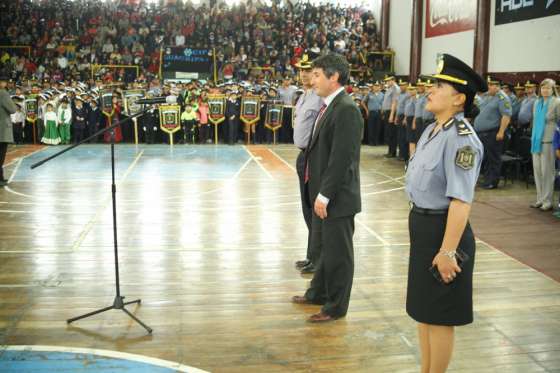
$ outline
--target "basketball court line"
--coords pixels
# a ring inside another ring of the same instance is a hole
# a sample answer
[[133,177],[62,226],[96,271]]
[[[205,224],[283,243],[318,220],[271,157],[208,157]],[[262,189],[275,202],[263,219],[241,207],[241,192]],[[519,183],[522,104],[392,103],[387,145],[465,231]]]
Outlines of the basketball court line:
[[293,171],[297,173],[297,171],[295,167],[294,167],[288,162],[280,156],[273,150],[269,148],[267,148],[269,152],[270,152],[286,165],[289,168]]
[[[253,159],[251,158],[249,158],[241,167],[235,174],[231,179],[230,181],[233,181],[239,177],[239,176],[245,169]],[[203,193],[206,194],[207,194],[207,192]],[[218,190],[220,189],[215,189]]]
[[370,171],[379,175],[387,178],[394,182],[398,183],[404,186],[406,184],[400,180],[405,178],[405,175],[395,178],[384,173],[380,172],[376,170],[372,170]]
[[[397,178],[394,178],[388,175],[375,171],[370,171],[376,173],[386,178],[388,178],[388,180],[380,181],[380,182],[362,185],[361,184],[361,189],[373,186],[387,184],[393,182],[401,184],[403,184],[400,180],[404,179],[405,175],[401,176]],[[272,149],[268,148],[269,151],[278,158],[287,166],[295,172],[297,173],[297,171],[295,167],[294,167],[283,158],[276,152]],[[403,188],[399,188],[401,189],[393,189],[396,190],[405,189]],[[385,191],[387,192],[392,191],[394,190],[388,190],[390,191]],[[372,193],[375,194],[380,194],[378,193]],[[367,195],[371,195],[369,194],[364,194]]]
[[[64,284],[50,286],[46,285],[41,281],[21,284],[0,284],[0,289],[21,288],[54,288],[58,287],[71,288],[81,287],[83,286],[79,281],[71,282],[66,281]],[[473,271],[473,276],[485,276],[516,275],[521,275],[535,272],[531,267],[519,269],[508,269],[493,271]],[[407,279],[408,275],[405,270],[402,274],[393,274],[367,275],[367,271],[362,275],[355,276],[354,282],[368,282],[372,280],[386,280]],[[245,280],[243,284],[258,284],[265,285],[269,283],[278,283],[278,280],[271,280],[263,282],[262,278],[254,280]],[[122,285],[129,286],[134,286],[145,285],[142,281],[137,282],[131,280],[121,281]],[[301,283],[301,278],[296,277],[294,278],[285,278],[280,281],[282,283]],[[180,287],[184,285],[183,281],[166,281],[165,286],[170,287],[176,286]],[[96,285],[101,286],[113,284],[114,280],[107,278],[96,282]],[[221,279],[213,281],[205,281],[205,285],[218,285],[222,283]],[[141,302],[145,305],[153,304],[158,301],[152,302]],[[291,266],[291,261],[289,265]]]
[[166,360],[140,355],[116,351],[97,349],[59,346],[36,345],[5,345],[0,346],[0,350],[11,351],[49,352],[61,352],[79,354],[87,354],[106,357],[116,359],[128,360],[171,369],[177,372],[200,373],[208,373],[208,372],[197,368]]
[[[8,167],[9,166],[15,162],[21,159],[22,160],[28,157],[44,150],[48,148],[47,146],[37,146],[40,148],[36,149],[35,149],[31,152],[27,154],[22,157],[13,159],[8,161],[4,166],[4,167]],[[26,152],[24,151],[27,149],[15,149],[7,153],[7,155],[11,153],[22,151]]]
[[[405,183],[401,180],[405,178],[405,175],[397,178],[394,178],[382,172],[374,170],[370,171],[382,176],[388,178],[387,182],[395,182],[404,186],[382,191],[374,191],[369,193],[365,193],[362,195],[367,196],[381,194],[405,189]],[[501,253],[511,258],[515,261],[530,269],[530,270],[541,274],[547,278],[555,282],[560,282],[545,273],[540,271],[510,255],[504,251],[500,250],[494,246],[484,241],[477,237],[477,241],[485,245],[489,248],[496,251]],[[388,242],[382,238],[378,233],[373,230],[369,228],[356,217],[356,222],[379,240],[385,245],[388,245]],[[270,151],[274,154],[279,158],[281,158],[275,151]],[[379,185],[379,184],[368,185],[368,186]]]
[[389,242],[382,237],[375,231],[362,222],[356,217],[355,218],[356,223],[372,235],[378,240],[385,246],[390,246]]
[[403,190],[406,188],[403,186],[401,187],[386,190],[376,191],[375,191],[367,193],[363,193],[362,195],[366,196],[382,194],[391,192],[396,191]]
[[[91,230],[97,220],[109,205],[112,199],[110,194],[103,202],[100,208],[98,208],[96,213],[90,221],[86,225],[79,235],[77,240],[72,244],[72,250],[77,250],[85,239]],[[132,170],[136,165],[141,157],[144,153],[144,149],[139,152],[134,160],[127,169],[124,174],[122,178],[115,183],[119,186],[125,180]]]
[[400,183],[400,180],[405,178],[405,175],[402,176],[397,178],[392,178],[389,180],[382,181],[375,183],[362,185],[361,188],[365,188],[373,186],[386,184],[394,182],[396,183]]
[[12,181],[22,163],[23,159],[24,158],[20,158],[17,162],[17,163],[15,167],[8,180],[8,184]]
[[249,155],[257,164],[265,173],[270,179],[273,179],[273,177],[270,173],[263,165],[259,160],[258,158],[254,156],[252,152],[250,151],[246,145],[242,145],[243,148]]
[[[389,246],[389,242],[386,240],[374,230],[368,227],[363,223],[356,217],[355,218],[355,222],[363,228],[369,233],[372,235],[385,246]],[[283,159],[276,153],[272,151],[270,151],[270,152],[285,163],[287,164],[287,162]],[[390,179],[394,179],[387,175],[381,175]],[[290,167],[291,170],[296,171],[294,167]],[[377,191],[380,192],[376,194],[379,194],[384,193],[384,191]],[[403,189],[401,188],[396,188],[399,189]],[[393,190],[388,190],[391,191]]]
[[[142,253],[155,252],[160,252],[163,250],[166,252],[175,252],[179,253],[184,252],[222,252],[227,249],[229,253],[239,251],[239,252],[260,251],[264,248],[262,245],[251,247],[243,246],[243,248],[219,247],[177,247],[181,245],[175,245],[171,247],[165,246],[159,246],[149,245],[150,250],[142,250]],[[26,255],[49,254],[70,254],[75,253],[70,249],[58,249],[58,245],[54,250],[0,250],[0,255],[5,254],[22,254]],[[97,254],[105,250],[110,253],[113,249],[113,245],[105,245],[97,243],[93,245],[86,244],[81,246],[80,251],[81,254],[86,254],[88,253]],[[354,248],[382,248],[388,246],[380,243],[355,243]],[[119,245],[119,250],[124,253],[136,253],[138,249],[144,247],[136,245],[133,246]],[[299,246],[283,246],[281,250],[288,251],[296,251],[305,250],[307,247]],[[409,243],[391,243],[390,246],[409,246]]]

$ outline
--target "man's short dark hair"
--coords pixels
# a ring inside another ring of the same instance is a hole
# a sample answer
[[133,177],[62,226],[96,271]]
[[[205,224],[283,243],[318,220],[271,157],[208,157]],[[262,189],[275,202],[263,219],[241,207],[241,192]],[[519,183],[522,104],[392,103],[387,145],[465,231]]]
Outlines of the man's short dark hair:
[[344,85],[347,83],[349,76],[349,65],[345,57],[339,54],[333,53],[328,54],[320,57],[313,61],[312,68],[322,69],[324,74],[329,78],[333,76],[335,72],[339,74],[338,81],[339,85]]

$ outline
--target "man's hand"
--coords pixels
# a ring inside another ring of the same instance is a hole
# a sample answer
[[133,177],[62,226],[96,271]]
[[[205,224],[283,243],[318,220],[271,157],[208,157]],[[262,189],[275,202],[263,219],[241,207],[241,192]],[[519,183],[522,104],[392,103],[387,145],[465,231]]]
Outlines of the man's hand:
[[559,160],[560,158],[560,149],[557,149],[556,151],[556,155]]
[[499,141],[503,141],[504,137],[504,132],[498,131],[497,135],[496,136],[496,140]]
[[318,199],[320,198],[316,198],[314,205],[314,210],[317,216],[318,216],[322,219],[328,218],[327,217],[327,204],[325,204]]

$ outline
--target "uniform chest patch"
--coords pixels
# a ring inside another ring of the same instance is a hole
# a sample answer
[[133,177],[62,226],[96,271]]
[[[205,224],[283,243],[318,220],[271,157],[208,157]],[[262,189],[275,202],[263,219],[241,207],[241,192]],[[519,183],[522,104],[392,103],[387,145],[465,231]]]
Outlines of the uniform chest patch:
[[466,146],[461,148],[457,152],[455,162],[457,166],[465,170],[471,170],[474,166],[476,152],[470,146]]

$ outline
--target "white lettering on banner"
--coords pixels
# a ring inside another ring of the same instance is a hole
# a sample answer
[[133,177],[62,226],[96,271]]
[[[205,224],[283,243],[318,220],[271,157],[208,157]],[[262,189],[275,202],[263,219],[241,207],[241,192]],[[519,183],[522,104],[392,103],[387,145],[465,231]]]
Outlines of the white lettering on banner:
[[[469,2],[464,0],[430,0],[430,25],[432,28],[438,25],[442,25],[454,23],[462,21],[467,21],[475,18],[476,6],[465,7],[465,4]],[[477,4],[473,1],[472,1],[473,5]]]
[[508,11],[518,10],[517,9],[533,6],[534,4],[534,0],[501,0],[501,11],[502,13],[506,7]]

